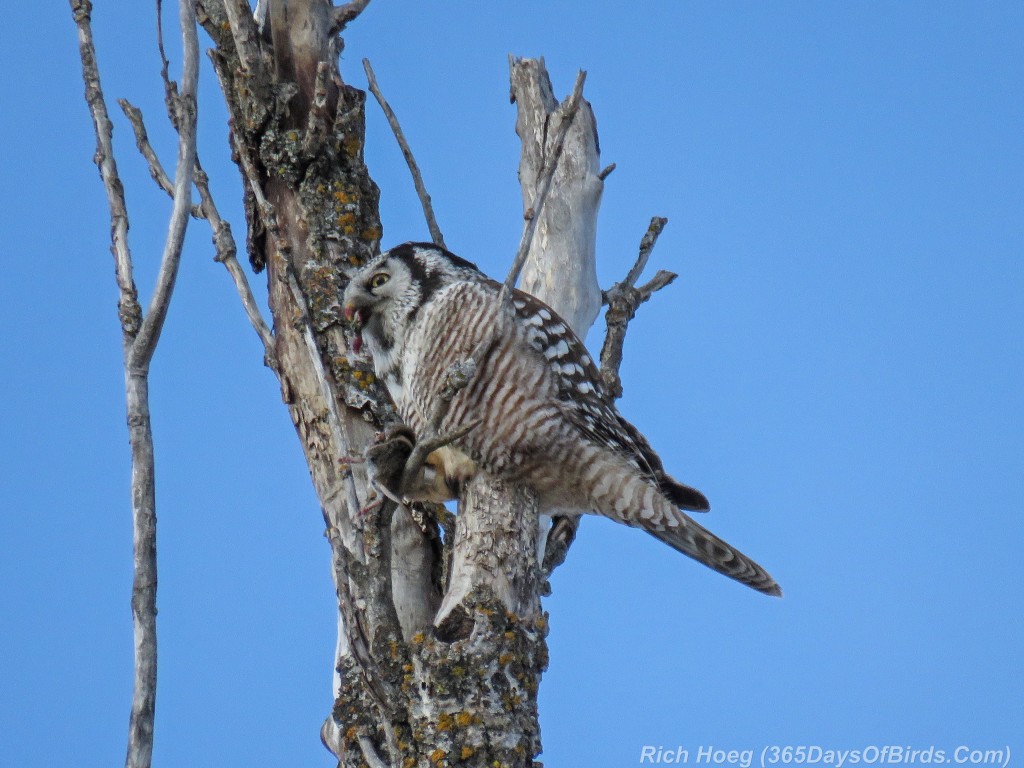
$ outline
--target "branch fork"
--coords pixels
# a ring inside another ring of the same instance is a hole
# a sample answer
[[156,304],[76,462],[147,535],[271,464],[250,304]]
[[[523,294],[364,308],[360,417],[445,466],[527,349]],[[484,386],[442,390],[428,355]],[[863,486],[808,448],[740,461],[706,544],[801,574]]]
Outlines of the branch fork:
[[661,217],[653,217],[646,232],[641,240],[637,259],[625,278],[603,294],[603,301],[608,307],[606,314],[606,335],[600,355],[601,368],[600,372],[606,396],[613,401],[621,397],[623,392],[619,370],[622,361],[623,347],[628,326],[640,305],[650,299],[654,293],[674,281],[678,275],[661,269],[649,282],[637,288],[636,283],[644,270],[658,238],[669,219]]

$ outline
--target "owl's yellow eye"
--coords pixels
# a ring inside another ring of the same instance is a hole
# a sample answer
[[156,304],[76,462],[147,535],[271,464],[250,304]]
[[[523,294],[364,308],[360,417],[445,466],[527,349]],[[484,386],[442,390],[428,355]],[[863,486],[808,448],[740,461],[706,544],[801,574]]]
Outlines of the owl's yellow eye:
[[374,275],[370,278],[369,285],[371,289],[379,288],[389,281],[390,275],[384,272],[381,272]]

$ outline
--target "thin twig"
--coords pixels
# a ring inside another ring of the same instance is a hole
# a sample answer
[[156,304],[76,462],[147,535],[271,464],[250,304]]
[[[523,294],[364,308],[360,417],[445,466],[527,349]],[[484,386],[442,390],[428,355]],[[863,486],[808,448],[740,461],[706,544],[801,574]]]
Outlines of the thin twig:
[[155,288],[139,333],[133,344],[129,364],[132,369],[148,367],[161,332],[174,288],[186,231],[191,213],[192,180],[196,159],[196,92],[198,80],[199,44],[193,0],[179,0],[179,15],[182,32],[183,57],[181,90],[176,99],[177,128],[179,133],[178,156],[175,174],[174,199],[167,237]]
[[195,182],[201,198],[204,216],[208,220],[213,233],[213,241],[217,254],[215,259],[224,265],[232,279],[250,323],[263,343],[265,361],[272,370],[277,370],[277,365],[273,333],[264,319],[247,278],[237,259],[237,247],[229,223],[222,219],[210,193],[208,176],[196,160]]
[[623,347],[628,325],[640,305],[648,300],[657,291],[671,283],[678,275],[664,270],[658,272],[649,282],[636,289],[635,285],[647,263],[657,239],[667,222],[667,218],[653,217],[647,231],[641,241],[637,260],[622,282],[615,285],[605,293],[607,331],[601,352],[601,376],[606,396],[612,400],[618,399],[623,392],[619,370],[622,361]]
[[517,281],[528,256],[536,228],[540,219],[562,152],[566,136],[580,105],[586,72],[579,71],[572,93],[561,109],[561,120],[556,133],[549,162],[545,163],[534,201],[526,213],[526,222],[518,249],[503,287],[502,296],[507,297]]
[[[142,111],[123,98],[117,101],[133,128],[137,148],[147,163],[150,174],[157,185],[173,199],[174,193],[174,187],[153,148],[149,140],[148,133],[145,126]],[[192,218],[203,219],[205,215],[200,205],[194,204],[191,210]]]
[[645,302],[650,299],[654,292],[658,291],[672,283],[678,276],[676,273],[664,270],[659,270],[652,279],[637,289],[640,296],[641,303]]
[[446,247],[442,234],[435,217],[430,196],[425,187],[419,168],[394,112],[384,97],[379,87],[369,59],[363,58],[363,66],[367,76],[369,89],[375,97],[385,115],[399,145],[413,178],[414,185],[420,200],[430,233],[432,242],[442,248]]
[[630,287],[634,287],[648,261],[649,257],[658,238],[668,222],[668,218],[660,217],[652,217],[648,228],[641,240],[638,257],[635,263],[622,283]]
[[165,52],[163,34],[162,11],[162,0],[156,0],[157,39],[158,51],[161,62],[161,78],[164,84],[165,104],[172,125],[177,129],[178,112],[176,104],[178,92],[176,83],[169,78],[169,61]]
[[361,14],[369,4],[370,0],[352,0],[344,5],[334,8],[332,12],[332,23],[330,29],[330,33],[332,36],[340,33],[347,25]]
[[[239,295],[248,318],[263,345],[266,359],[271,368],[275,367],[273,334],[263,317],[246,276],[237,259],[237,247],[229,223],[222,219],[209,190],[209,180],[197,156],[193,180],[199,193],[201,202],[192,206],[191,215],[195,218],[208,220],[212,233],[212,239],[216,252],[215,260],[224,264],[228,271]],[[174,188],[150,142],[141,111],[124,99],[120,99],[119,103],[134,129],[137,147],[147,162],[152,178],[173,199]]]
[[91,25],[91,3],[87,0],[71,0],[71,7],[77,26],[85,89],[85,97],[89,106],[97,138],[97,148],[94,158],[99,170],[106,194],[111,217],[112,250],[115,260],[115,273],[119,291],[119,314],[127,345],[131,344],[137,334],[142,314],[134,282],[132,260],[128,239],[128,216],[123,187],[118,172],[112,144],[113,125],[110,120],[101,86]]

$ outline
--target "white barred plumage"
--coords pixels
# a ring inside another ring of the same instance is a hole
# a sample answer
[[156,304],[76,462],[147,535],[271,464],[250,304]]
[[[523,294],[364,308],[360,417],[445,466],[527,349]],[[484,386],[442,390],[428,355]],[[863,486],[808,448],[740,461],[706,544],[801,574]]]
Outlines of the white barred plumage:
[[[447,435],[479,419],[479,426],[435,456],[429,467],[441,475],[433,486],[445,495],[457,494],[461,484],[479,468],[506,481],[527,483],[537,491],[543,509],[596,513],[643,530],[709,567],[766,594],[781,595],[781,589],[763,568],[698,524],[680,509],[707,511],[708,503],[702,493],[671,478],[642,434],[619,414],[611,399],[605,397],[597,367],[581,342],[552,309],[528,294],[513,290],[510,305],[500,302],[501,285],[485,276],[472,264],[431,244],[406,243],[380,255],[355,273],[343,295],[344,313],[357,329],[356,347],[364,341],[373,358],[375,371],[389,390],[401,418],[420,437],[430,426]],[[473,356],[476,370],[443,410],[438,410],[447,370]]]

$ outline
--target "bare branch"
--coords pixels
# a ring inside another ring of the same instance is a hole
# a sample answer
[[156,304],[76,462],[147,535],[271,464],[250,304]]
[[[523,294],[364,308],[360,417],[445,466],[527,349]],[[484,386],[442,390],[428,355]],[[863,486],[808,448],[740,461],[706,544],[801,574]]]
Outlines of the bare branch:
[[172,213],[156,286],[140,331],[133,343],[128,363],[130,368],[147,369],[161,332],[173,291],[192,206],[191,201],[193,173],[196,160],[196,102],[195,97],[198,81],[199,47],[194,5],[193,0],[179,0],[179,17],[182,30],[183,60],[181,93],[176,98],[179,138]]
[[149,404],[147,373],[129,372],[126,378],[126,406],[132,461],[133,582],[131,599],[134,646],[134,670],[133,691],[125,766],[129,768],[150,768],[153,746],[157,677],[157,629],[156,625],[157,559],[155,479],[155,458]]
[[175,174],[172,214],[156,286],[140,330],[125,354],[127,411],[133,460],[132,480],[134,573],[132,602],[136,653],[135,687],[130,721],[126,768],[148,768],[152,758],[157,667],[156,602],[157,576],[156,541],[155,466],[148,394],[148,367],[156,346],[173,291],[185,235],[191,212],[192,177],[196,159],[196,114],[195,95],[198,79],[198,38],[193,0],[179,0],[179,22],[181,27],[183,54],[182,76],[184,85],[178,102],[178,161]]
[[645,267],[656,242],[669,219],[662,217],[652,217],[647,231],[642,238],[639,249],[639,254],[637,260],[623,281],[623,285],[634,287]]
[[430,197],[425,187],[418,166],[398,121],[397,117],[380,90],[373,70],[369,60],[364,58],[363,66],[367,76],[369,89],[375,97],[386,117],[404,156],[412,176],[415,187],[420,200],[430,233],[432,242],[442,248],[446,247],[442,233],[435,218]]
[[667,218],[653,217],[647,231],[641,241],[637,260],[623,281],[613,286],[605,295],[605,302],[608,306],[606,317],[607,330],[601,353],[601,377],[607,397],[613,400],[622,396],[622,387],[619,371],[628,324],[641,304],[645,302],[657,291],[671,283],[678,275],[667,271],[659,271],[653,279],[639,288],[634,287],[646,265],[657,239],[667,222]]
[[[212,239],[216,252],[215,259],[225,265],[239,294],[246,314],[264,346],[265,355],[268,365],[274,367],[273,335],[260,310],[244,272],[237,259],[237,247],[229,223],[222,219],[209,190],[209,180],[197,157],[193,175],[193,180],[199,192],[201,202],[192,206],[191,214],[195,219],[208,219],[213,235]],[[147,162],[152,178],[169,196],[174,197],[174,187],[149,141],[141,111],[124,99],[120,99],[119,103],[134,129],[137,147]]]
[[158,51],[161,61],[161,78],[164,84],[165,102],[167,112],[173,126],[177,129],[177,84],[169,78],[169,63],[165,51],[163,35],[162,0],[156,0],[157,41]]
[[152,753],[157,669],[155,605],[156,594],[155,481],[154,454],[148,404],[148,381],[146,376],[130,373],[126,365],[143,318],[133,279],[132,259],[127,240],[128,218],[124,195],[113,152],[111,123],[101,88],[91,27],[91,5],[88,0],[72,0],[71,5],[78,32],[86,99],[89,106],[97,137],[96,162],[106,191],[111,218],[111,236],[119,294],[119,314],[123,332],[126,370],[126,404],[132,460],[133,565],[132,607],[134,646],[134,675],[126,763],[127,768],[149,768]]
[[85,97],[89,107],[97,137],[97,149],[94,157],[106,192],[111,218],[112,251],[115,259],[115,272],[119,290],[119,313],[126,345],[131,345],[143,320],[133,276],[132,259],[127,237],[128,231],[128,216],[124,193],[114,156],[112,138],[113,129],[101,87],[91,26],[91,2],[87,0],[71,0],[71,7],[77,27],[85,88]]
[[569,128],[578,109],[587,72],[579,71],[573,91],[564,105],[561,121],[558,127],[549,164],[545,165],[543,175],[538,186],[533,205],[526,211],[526,222],[518,249],[503,288],[503,295],[507,295],[515,285],[526,261],[537,225],[549,192]]
[[338,7],[334,8],[332,12],[332,22],[330,28],[330,33],[332,36],[340,33],[348,24],[359,16],[369,4],[370,0],[350,0],[350,2]]
[[132,259],[127,243],[128,219],[124,196],[113,155],[112,128],[100,85],[91,28],[91,5],[88,0],[70,0],[78,32],[86,95],[98,140],[96,159],[107,194],[112,223],[111,234],[120,299],[119,308],[125,343],[126,403],[132,459],[133,562],[132,608],[135,654],[133,694],[126,759],[126,768],[149,768],[152,756],[157,668],[156,603],[157,575],[156,540],[155,465],[148,393],[148,368],[172,294],[185,231],[192,211],[191,200],[192,173],[195,162],[195,91],[198,75],[198,45],[193,0],[178,0],[183,41],[185,91],[180,98],[179,157],[173,186],[159,165],[139,122],[133,121],[140,149],[148,148],[150,170],[159,184],[173,187],[172,217],[156,287],[148,314],[143,318],[132,276]]
[[641,303],[645,302],[657,291],[671,284],[678,276],[676,273],[664,270],[659,270],[651,280],[638,288],[637,290],[640,295]]
[[[151,177],[173,200],[174,186],[162,165],[149,140],[142,113],[139,109],[123,98],[117,101],[133,128],[137,148],[147,163]],[[196,219],[206,218],[199,204],[192,206],[190,214]]]
[[213,233],[213,241],[216,251],[216,260],[224,264],[230,275],[242,302],[243,307],[250,322],[263,344],[265,359],[268,366],[276,371],[277,365],[273,333],[264,318],[245,274],[237,259],[237,247],[229,224],[222,219],[211,195],[207,175],[200,165],[197,157],[195,169],[195,183],[200,195],[203,215],[208,220]]
[[[537,217],[537,228],[519,279],[521,289],[543,300],[559,314],[580,338],[584,338],[600,310],[602,293],[597,281],[596,258],[596,226],[604,182],[610,166],[601,171],[596,119],[586,100],[581,100],[568,131],[543,214]],[[563,107],[555,97],[543,59],[514,59],[510,61],[511,97],[517,108],[516,131],[522,142],[519,174],[524,212],[530,211],[548,167]],[[579,523],[579,516],[557,509],[544,509],[540,521],[542,573],[547,576],[564,560]]]

